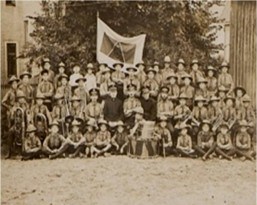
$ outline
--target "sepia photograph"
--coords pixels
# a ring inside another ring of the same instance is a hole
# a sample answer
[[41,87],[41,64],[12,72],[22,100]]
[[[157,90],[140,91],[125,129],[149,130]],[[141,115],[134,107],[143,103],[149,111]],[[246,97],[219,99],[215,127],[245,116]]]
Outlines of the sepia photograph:
[[256,176],[256,38],[256,1],[232,0],[133,0],[1,0],[1,130],[1,205],[170,205],[255,205],[257,189]]

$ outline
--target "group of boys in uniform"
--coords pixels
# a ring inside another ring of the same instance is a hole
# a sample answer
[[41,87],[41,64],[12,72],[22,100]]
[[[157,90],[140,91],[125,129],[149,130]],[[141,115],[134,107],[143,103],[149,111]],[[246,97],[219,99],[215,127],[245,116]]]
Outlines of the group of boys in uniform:
[[18,78],[14,76],[10,77],[9,82],[10,88],[2,100],[2,105],[6,110],[7,115],[8,133],[7,142],[9,149],[8,157],[15,153],[20,145],[23,160],[46,156],[52,159],[60,157],[95,157],[112,153],[121,154],[127,154],[129,139],[140,137],[144,121],[155,121],[155,126],[153,132],[153,139],[159,140],[160,155],[171,155],[195,158],[200,156],[204,160],[216,156],[230,160],[237,155],[243,160],[247,159],[254,160],[256,154],[255,149],[256,136],[255,129],[255,111],[251,104],[251,99],[243,87],[234,85],[234,81],[229,73],[230,65],[224,61],[218,69],[210,66],[204,69],[195,58],[188,67],[183,59],[178,60],[175,67],[172,66],[170,57],[166,55],[162,66],[156,61],[151,65],[146,66],[144,62],[140,62],[134,67],[124,67],[123,63],[116,63],[111,66],[104,63],[98,64],[98,69],[92,63],[88,64],[85,70],[81,70],[79,64],[72,67],[73,73],[68,77],[67,68],[62,61],[58,66],[58,73],[54,73],[49,59],[43,59],[42,70],[39,75],[35,76],[36,86],[31,85],[32,74],[25,71]]

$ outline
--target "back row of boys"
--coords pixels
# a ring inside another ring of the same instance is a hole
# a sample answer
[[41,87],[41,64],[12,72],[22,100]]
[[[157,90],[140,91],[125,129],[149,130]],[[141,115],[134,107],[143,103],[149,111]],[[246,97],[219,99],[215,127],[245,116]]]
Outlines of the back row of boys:
[[[253,127],[247,130],[252,136],[254,135],[255,115],[250,103],[250,98],[243,87],[239,86],[235,88],[232,77],[228,72],[229,66],[226,62],[220,66],[220,73],[210,65],[206,70],[207,78],[203,72],[199,70],[199,64],[197,60],[193,60],[190,66],[192,69],[189,75],[185,69],[186,64],[183,59],[178,59],[176,73],[172,67],[170,59],[167,55],[164,59],[164,68],[160,69],[158,62],[154,62],[153,66],[146,69],[145,63],[141,62],[134,67],[127,67],[124,73],[122,69],[123,63],[117,63],[111,68],[104,64],[99,64],[99,71],[94,75],[94,68],[92,64],[88,64],[87,69],[87,73],[84,77],[80,72],[80,67],[76,65],[72,68],[74,72],[70,77],[65,74],[65,64],[59,63],[59,73],[55,75],[51,68],[49,59],[44,59],[43,68],[37,80],[39,85],[34,90],[30,84],[31,73],[27,72],[22,73],[19,79],[13,76],[8,80],[11,88],[2,100],[2,105],[7,108],[10,121],[8,125],[12,126],[14,113],[17,107],[21,107],[24,111],[28,111],[27,124],[35,124],[35,117],[38,113],[42,113],[47,119],[47,123],[50,125],[54,118],[60,121],[71,115],[84,121],[91,119],[98,120],[104,118],[113,128],[119,120],[123,120],[130,128],[133,127],[135,119],[135,110],[142,106],[144,113],[144,119],[153,121],[162,116],[168,117],[168,130],[175,136],[176,128],[182,122],[186,122],[191,117],[193,128],[193,134],[195,138],[199,130],[199,125],[202,121],[207,119],[211,123],[215,123],[220,116],[222,116],[222,121],[227,122],[234,133],[237,131],[235,123],[244,120]],[[57,103],[52,107],[53,100]],[[45,138],[44,131],[41,137]]]

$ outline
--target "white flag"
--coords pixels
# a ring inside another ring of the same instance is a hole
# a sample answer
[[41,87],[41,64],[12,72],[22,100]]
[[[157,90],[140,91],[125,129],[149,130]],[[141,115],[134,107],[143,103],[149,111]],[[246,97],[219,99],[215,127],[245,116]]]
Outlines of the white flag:
[[124,37],[116,33],[101,20],[98,17],[97,24],[97,59],[99,63],[107,63],[110,67],[115,63],[120,62],[124,64],[124,68],[130,66],[134,66],[138,63],[142,61],[143,51],[145,40],[146,35],[144,34],[130,38]]

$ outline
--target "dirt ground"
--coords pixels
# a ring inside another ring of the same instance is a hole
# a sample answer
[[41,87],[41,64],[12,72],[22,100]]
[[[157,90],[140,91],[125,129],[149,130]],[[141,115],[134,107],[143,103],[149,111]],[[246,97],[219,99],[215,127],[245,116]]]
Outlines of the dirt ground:
[[256,166],[255,162],[246,161],[242,162],[237,159],[231,162],[224,160],[214,159],[210,161],[204,162],[199,159],[186,159],[170,157],[165,159],[161,158],[145,160],[133,159],[123,156],[113,156],[105,158],[103,157],[96,159],[59,159],[51,161],[47,159],[29,161],[7,160],[2,160],[2,184],[1,196],[2,204],[15,205],[51,205],[59,205],[86,204],[113,205],[120,204],[124,205],[141,204],[154,205],[159,204],[164,205],[168,204],[181,205],[220,205],[224,204],[233,205],[252,205],[256,204]]

